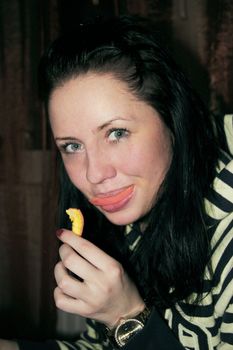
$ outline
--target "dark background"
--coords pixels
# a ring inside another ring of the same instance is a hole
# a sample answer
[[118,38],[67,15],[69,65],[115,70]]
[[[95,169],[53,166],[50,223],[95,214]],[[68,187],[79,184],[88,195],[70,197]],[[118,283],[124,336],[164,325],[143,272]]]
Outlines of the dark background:
[[55,152],[47,121],[37,94],[37,66],[41,54],[50,41],[76,23],[84,21],[94,16],[110,16],[130,13],[143,15],[152,19],[177,60],[186,72],[212,112],[221,116],[233,112],[232,98],[233,94],[232,77],[233,57],[233,2],[229,0],[153,0],[86,0],[1,0],[0,5],[0,171],[0,322],[0,338],[20,338],[41,339],[60,335],[57,326],[57,314],[53,300],[54,279],[53,270],[57,258],[58,242],[55,237],[57,196]]

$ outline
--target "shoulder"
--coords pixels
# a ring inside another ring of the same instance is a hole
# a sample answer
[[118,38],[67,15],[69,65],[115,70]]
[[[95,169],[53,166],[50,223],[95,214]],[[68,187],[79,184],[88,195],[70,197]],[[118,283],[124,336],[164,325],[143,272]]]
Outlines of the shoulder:
[[226,309],[230,303],[233,295],[233,160],[225,158],[224,165],[219,171],[214,181],[211,196],[210,198],[205,200],[208,202],[208,214],[212,221],[212,225],[209,229],[211,233],[211,266],[213,274],[212,279],[212,285],[213,289],[212,293],[214,301],[216,307],[215,312],[220,316]]
[[205,199],[205,207],[207,215],[211,219],[214,224],[226,218],[229,214],[233,212],[233,160],[231,156],[227,154],[222,152],[216,170],[216,175],[214,179],[209,192]]
[[218,164],[217,173],[212,185],[211,190],[208,196],[205,200],[206,212],[209,218],[209,229],[211,233],[211,241],[212,255],[213,269],[215,270],[220,261],[224,264],[220,267],[223,269],[227,260],[231,259],[233,265],[233,192],[233,159],[228,155],[223,153]]
[[[228,293],[229,299],[232,295],[233,285],[233,160],[230,154],[222,153],[220,157],[216,171],[216,176],[211,187],[210,191],[205,199],[205,205],[207,216],[207,223],[211,240],[211,266],[213,274],[212,284],[215,302],[216,301]],[[226,308],[227,300],[223,303]]]

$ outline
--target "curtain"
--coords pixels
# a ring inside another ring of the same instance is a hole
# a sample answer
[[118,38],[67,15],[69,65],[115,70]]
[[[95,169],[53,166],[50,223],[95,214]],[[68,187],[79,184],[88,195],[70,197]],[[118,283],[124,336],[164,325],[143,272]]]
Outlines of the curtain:
[[55,311],[52,295],[54,281],[53,274],[53,268],[57,255],[57,241],[54,234],[55,230],[55,165],[53,151],[48,144],[49,137],[47,123],[37,93],[37,66],[40,55],[46,45],[58,31],[57,1],[23,0],[2,0],[0,4],[0,153],[0,242],[0,316],[1,322],[0,337],[21,337],[34,338],[39,334],[45,336],[53,332]]
[[233,42],[232,38],[233,28],[233,2],[230,0],[222,0],[214,1],[208,0],[206,8],[205,27],[204,26],[206,40],[206,44],[202,52],[203,62],[207,68],[210,79],[209,89],[210,87],[210,107],[213,112],[217,114],[229,113],[233,113]]

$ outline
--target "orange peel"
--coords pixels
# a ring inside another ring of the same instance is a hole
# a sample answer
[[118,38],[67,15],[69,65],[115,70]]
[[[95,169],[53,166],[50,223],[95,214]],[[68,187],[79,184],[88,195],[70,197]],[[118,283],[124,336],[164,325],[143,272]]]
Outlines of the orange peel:
[[70,221],[71,219],[72,225],[72,230],[76,235],[81,236],[83,231],[84,223],[84,218],[82,213],[81,210],[74,208],[70,208],[66,210],[66,212],[69,216]]

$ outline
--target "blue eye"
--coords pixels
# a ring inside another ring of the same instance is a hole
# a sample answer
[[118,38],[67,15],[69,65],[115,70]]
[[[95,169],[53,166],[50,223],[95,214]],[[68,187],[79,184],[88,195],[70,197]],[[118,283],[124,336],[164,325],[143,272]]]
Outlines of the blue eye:
[[61,146],[62,151],[66,153],[74,153],[81,152],[84,148],[85,147],[81,144],[77,143],[66,143]]
[[123,138],[127,137],[129,135],[129,131],[127,129],[123,128],[118,128],[114,129],[111,129],[108,134],[108,137],[111,142],[116,142]]

